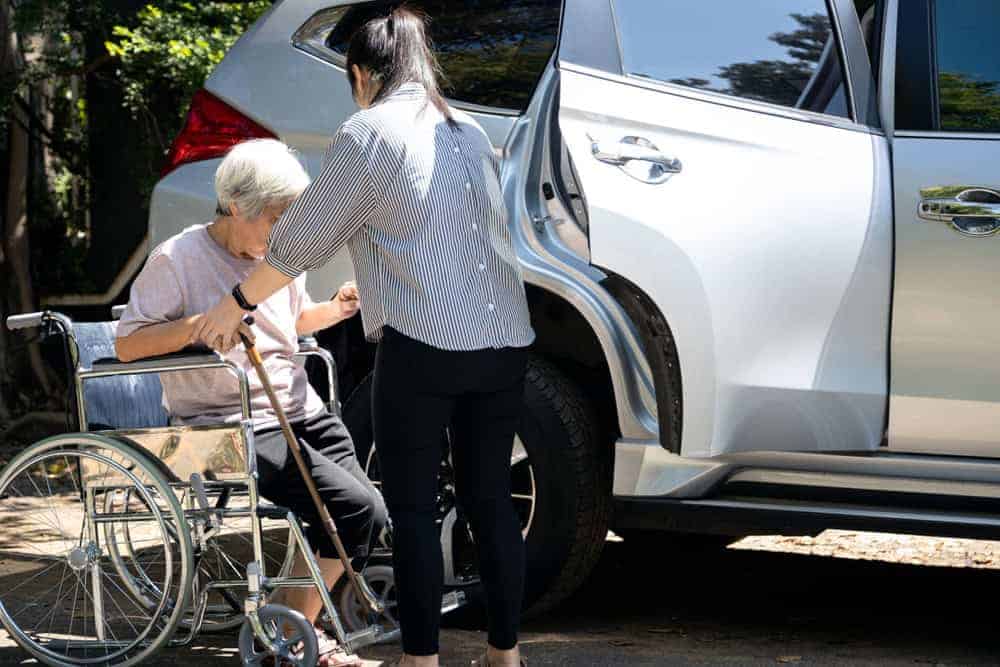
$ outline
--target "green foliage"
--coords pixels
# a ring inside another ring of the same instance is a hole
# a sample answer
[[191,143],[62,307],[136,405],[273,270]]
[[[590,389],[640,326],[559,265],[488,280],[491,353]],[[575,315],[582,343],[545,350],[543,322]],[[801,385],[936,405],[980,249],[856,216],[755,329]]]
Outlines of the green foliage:
[[149,4],[139,11],[133,26],[117,25],[113,27],[112,38],[104,42],[107,53],[118,61],[117,77],[123,87],[125,104],[137,118],[153,110],[172,109],[175,118],[159,119],[166,124],[159,133],[161,142],[169,142],[183,118],[187,102],[243,32],[271,6],[270,0],[256,0],[242,3],[165,0],[156,4]]
[[1000,82],[992,81],[979,81],[958,73],[941,72],[938,79],[939,83],[940,115],[941,129],[956,131],[986,131],[995,132],[1000,130]]
[[[96,225],[108,226],[109,191],[115,188],[136,193],[129,201],[147,202],[167,148],[181,126],[191,97],[241,34],[272,5],[270,0],[201,1],[156,0],[136,11],[137,4],[120,0],[19,0],[12,15],[24,65],[0,81],[0,133],[14,117],[27,128],[34,146],[42,148],[30,164],[29,205],[33,283],[39,294],[101,290],[103,284],[94,284],[91,240]],[[112,187],[106,181],[94,182],[95,163],[107,174],[110,160],[120,181]],[[134,204],[129,210],[130,219],[144,220],[146,213]],[[117,154],[111,159],[109,145]]]

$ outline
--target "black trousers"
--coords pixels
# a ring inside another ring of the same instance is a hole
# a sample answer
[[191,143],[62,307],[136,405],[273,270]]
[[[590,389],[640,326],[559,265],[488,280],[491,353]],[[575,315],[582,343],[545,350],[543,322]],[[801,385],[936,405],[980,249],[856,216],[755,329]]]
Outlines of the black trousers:
[[511,498],[510,463],[514,433],[521,417],[527,350],[510,348],[462,352],[440,350],[387,328],[377,351],[373,392],[374,435],[386,502],[393,522],[393,553],[403,648],[410,656],[437,654],[443,581],[442,552],[435,517],[444,428],[450,427],[457,496],[476,538],[482,583],[486,591],[490,645],[506,650],[516,645],[524,580],[524,545],[519,521]]
[[[301,446],[303,458],[334,521],[349,557],[365,557],[387,523],[387,513],[381,495],[368,479],[358,462],[352,440],[344,424],[339,418],[325,411],[314,417],[293,423],[292,428]],[[321,523],[317,511],[280,429],[276,427],[255,433],[254,441],[259,475],[258,488],[262,496],[274,503],[292,510],[303,523],[309,544],[324,558],[337,558],[338,554]]]

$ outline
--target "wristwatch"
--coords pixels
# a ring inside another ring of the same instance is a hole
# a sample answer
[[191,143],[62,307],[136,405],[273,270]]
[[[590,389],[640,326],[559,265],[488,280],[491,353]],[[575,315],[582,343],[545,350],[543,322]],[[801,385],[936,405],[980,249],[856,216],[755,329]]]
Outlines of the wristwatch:
[[245,311],[252,312],[257,309],[257,305],[250,304],[243,293],[239,284],[237,284],[232,290],[232,295],[241,309]]

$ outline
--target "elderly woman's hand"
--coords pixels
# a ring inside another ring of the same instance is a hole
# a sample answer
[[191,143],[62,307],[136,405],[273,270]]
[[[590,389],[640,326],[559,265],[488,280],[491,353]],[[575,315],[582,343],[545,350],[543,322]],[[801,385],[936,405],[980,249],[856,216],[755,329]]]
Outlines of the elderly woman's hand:
[[338,291],[331,301],[332,301],[337,309],[338,320],[344,320],[354,316],[358,311],[360,306],[359,293],[355,282],[351,281],[344,284]]
[[192,334],[193,339],[202,343],[221,353],[226,353],[240,342],[238,334],[244,313],[233,297],[227,295],[199,319]]

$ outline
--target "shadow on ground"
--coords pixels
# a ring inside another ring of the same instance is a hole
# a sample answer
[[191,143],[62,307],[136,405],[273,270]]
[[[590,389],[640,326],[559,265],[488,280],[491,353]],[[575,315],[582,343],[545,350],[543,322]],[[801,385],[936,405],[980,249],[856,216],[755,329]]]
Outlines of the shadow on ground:
[[[915,566],[719,548],[717,544],[691,538],[609,544],[594,575],[574,597],[558,609],[524,622],[524,650],[532,665],[845,664],[884,665],[945,664],[997,664],[1000,660],[1000,644],[990,603],[1000,595],[1000,571]],[[467,665],[483,648],[482,618],[465,610],[447,621],[442,640],[442,662],[446,665]],[[234,636],[200,639],[194,648],[168,650],[148,665],[237,665]],[[0,665],[20,664],[24,657],[0,634]],[[397,647],[381,647],[363,652],[365,657],[374,660],[395,657]]]

